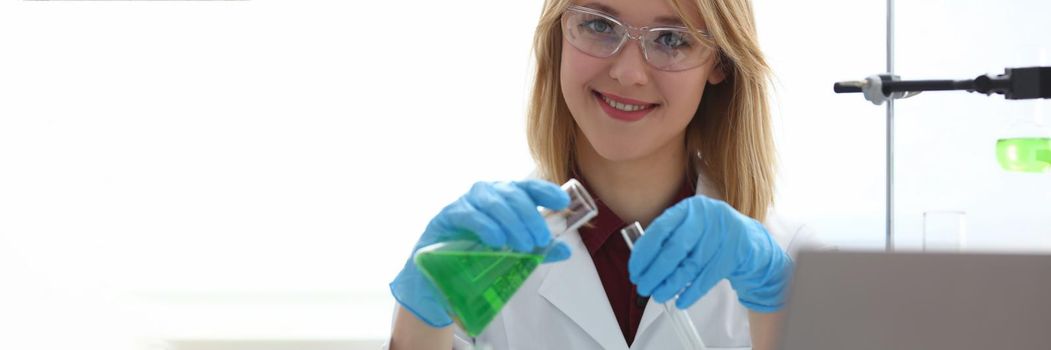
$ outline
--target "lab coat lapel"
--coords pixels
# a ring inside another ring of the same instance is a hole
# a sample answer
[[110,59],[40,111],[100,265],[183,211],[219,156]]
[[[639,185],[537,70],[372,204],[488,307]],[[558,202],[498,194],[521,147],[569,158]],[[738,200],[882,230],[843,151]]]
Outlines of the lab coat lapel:
[[664,307],[651,298],[650,298],[644,310],[640,324],[635,336],[635,339],[640,339],[649,326],[659,317],[665,312]]
[[582,329],[605,349],[628,349],[609,303],[593,263],[578,233],[574,231],[560,236],[572,249],[572,255],[568,260],[554,264],[539,288],[539,294],[558,309]]

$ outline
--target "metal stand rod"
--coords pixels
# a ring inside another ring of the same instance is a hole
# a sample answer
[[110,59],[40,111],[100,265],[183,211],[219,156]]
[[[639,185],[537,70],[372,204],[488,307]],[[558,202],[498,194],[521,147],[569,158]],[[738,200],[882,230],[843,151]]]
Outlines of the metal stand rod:
[[[882,90],[885,95],[889,95],[894,92],[934,91],[967,90],[974,90],[975,84],[974,80],[917,80],[913,81],[887,81],[882,83]],[[834,92],[839,93],[850,93],[863,92],[862,88],[844,83],[836,83],[834,86]]]
[[[887,107],[886,140],[886,225],[885,250],[889,252],[894,251],[894,221],[893,219],[894,209],[894,105],[893,100],[889,100]],[[887,0],[887,71],[889,75],[894,75],[894,0]]]

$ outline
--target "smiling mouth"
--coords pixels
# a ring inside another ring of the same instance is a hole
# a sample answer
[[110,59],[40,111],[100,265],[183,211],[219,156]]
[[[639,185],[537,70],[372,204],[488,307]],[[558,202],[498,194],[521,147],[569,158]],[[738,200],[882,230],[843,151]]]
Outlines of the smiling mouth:
[[615,109],[626,112],[635,112],[643,110],[652,108],[658,106],[657,104],[637,104],[621,102],[614,99],[606,95],[592,89],[592,93],[601,100],[605,102],[609,106]]
[[609,95],[593,90],[591,91],[599,107],[605,115],[613,119],[623,122],[636,122],[642,120],[660,105],[613,95]]

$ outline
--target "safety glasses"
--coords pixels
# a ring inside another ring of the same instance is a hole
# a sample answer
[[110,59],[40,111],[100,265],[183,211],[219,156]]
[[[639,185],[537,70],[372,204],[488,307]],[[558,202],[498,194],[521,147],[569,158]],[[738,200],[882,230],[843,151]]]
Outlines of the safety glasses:
[[674,26],[646,27],[632,27],[609,15],[598,10],[582,6],[572,5],[563,13],[562,20],[563,35],[571,45],[589,55],[600,58],[610,57],[618,53],[629,39],[638,40],[646,61],[657,69],[665,71],[681,71],[697,67],[705,63],[716,51],[709,34],[703,31],[692,31],[687,28]]

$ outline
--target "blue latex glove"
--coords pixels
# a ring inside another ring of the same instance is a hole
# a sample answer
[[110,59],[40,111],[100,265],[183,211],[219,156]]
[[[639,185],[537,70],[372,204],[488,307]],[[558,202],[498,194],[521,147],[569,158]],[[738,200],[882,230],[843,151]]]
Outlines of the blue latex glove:
[[[529,179],[524,181],[492,183],[488,182],[477,182],[465,195],[446,207],[432,219],[418,241],[405,265],[390,286],[393,295],[398,302],[418,318],[433,327],[443,327],[452,323],[439,293],[413,262],[412,256],[421,248],[435,243],[463,238],[476,239],[489,247],[500,248],[508,247],[515,251],[532,252],[538,247],[545,247],[552,243],[551,233],[536,206],[557,210],[565,209],[570,203],[569,195],[558,186],[546,181]],[[556,242],[545,257],[545,263],[564,260],[570,256],[570,249],[564,242]]]
[[783,306],[792,268],[791,260],[759,222],[738,212],[725,202],[698,195],[684,200],[669,208],[654,220],[644,234],[636,243],[629,260],[629,277],[637,286],[638,294],[645,296],[651,295],[658,302],[665,302],[678,295],[676,306],[681,309],[687,309],[724,278],[728,279],[744,306],[757,312],[775,312]]

